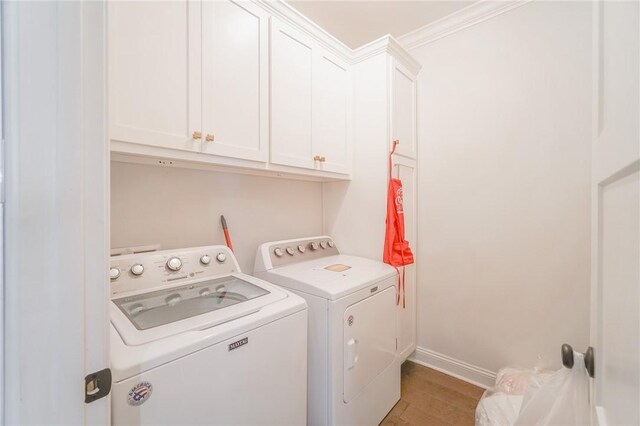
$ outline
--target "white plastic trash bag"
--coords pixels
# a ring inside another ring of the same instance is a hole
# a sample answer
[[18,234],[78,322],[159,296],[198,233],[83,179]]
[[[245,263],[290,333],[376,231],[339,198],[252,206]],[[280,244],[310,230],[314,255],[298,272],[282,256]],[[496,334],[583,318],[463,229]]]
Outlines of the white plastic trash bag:
[[495,385],[484,393],[476,409],[476,426],[524,426],[551,425],[568,426],[589,424],[589,406],[588,395],[589,379],[584,363],[584,354],[574,353],[574,367],[570,369],[564,368],[553,373],[536,370],[506,368],[499,371]]
[[475,422],[476,426],[512,426],[516,419],[520,410],[523,399],[523,395],[511,395],[503,393],[499,393],[489,394],[485,393],[479,402],[476,411]]
[[496,384],[485,392],[480,400],[476,409],[475,422],[476,426],[512,426],[517,418],[522,404],[525,392],[529,389],[539,389],[540,383],[550,376],[550,373],[538,370],[510,368],[502,368],[497,375]]
[[590,420],[589,397],[588,393],[589,383],[589,378],[584,361],[584,355],[574,352],[574,365],[572,369],[563,368],[551,375],[548,379],[544,381],[539,389],[525,392],[521,410],[515,422],[516,426],[551,425],[561,425],[565,426],[578,425],[588,425]]

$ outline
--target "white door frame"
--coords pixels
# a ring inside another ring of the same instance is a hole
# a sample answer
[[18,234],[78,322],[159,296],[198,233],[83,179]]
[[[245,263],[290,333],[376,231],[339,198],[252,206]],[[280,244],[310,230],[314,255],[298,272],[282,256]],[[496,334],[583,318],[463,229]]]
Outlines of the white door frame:
[[[2,84],[0,84],[0,424],[5,425],[4,406],[5,401],[4,396],[5,383],[4,378],[4,354],[5,350],[4,339],[4,295],[5,291],[4,280],[4,213],[5,193],[4,140],[4,89]],[[3,57],[4,49],[3,36],[4,22],[3,23],[4,12],[0,7],[0,82],[2,82],[4,74],[3,69],[4,62]]]
[[[631,134],[632,125],[628,122],[618,128],[619,133],[612,133],[610,129],[618,127],[619,122],[614,122],[617,115],[626,113],[625,108],[605,98],[610,97],[618,102],[640,96],[638,90],[640,75],[629,76],[638,79],[634,82],[621,80],[625,86],[626,92],[622,95],[619,87],[613,92],[605,86],[606,72],[617,76],[624,75],[624,66],[620,62],[607,64],[605,60],[605,47],[608,34],[604,19],[606,0],[597,0],[593,2],[592,29],[592,82],[592,139],[591,242],[591,309],[590,342],[594,349],[595,367],[595,380],[591,380],[591,391],[592,425],[605,425],[612,420],[607,420],[602,398],[607,392],[603,383],[603,378],[607,373],[606,351],[604,347],[603,334],[607,331],[611,333],[611,325],[606,331],[603,317],[603,287],[620,284],[614,281],[605,281],[603,270],[604,245],[605,192],[626,178],[640,171],[640,135]],[[624,41],[628,41],[628,47],[640,44],[640,29],[628,26],[623,29],[630,32],[635,31],[636,40],[632,40],[633,36],[626,32]],[[616,365],[609,359],[609,364],[619,368],[619,373],[629,375],[629,371],[633,371],[629,365]],[[609,53],[618,56],[629,54],[628,49]],[[621,41],[617,33],[617,42]],[[614,33],[621,30],[617,27]],[[640,70],[640,60],[637,65]]]
[[84,376],[108,366],[108,283],[107,279],[109,234],[109,154],[106,130],[105,15],[104,1],[67,2],[3,2],[2,19],[3,54],[2,58],[5,162],[4,259],[4,349],[5,373],[2,394],[5,424],[107,424],[109,420],[108,397],[85,405]]

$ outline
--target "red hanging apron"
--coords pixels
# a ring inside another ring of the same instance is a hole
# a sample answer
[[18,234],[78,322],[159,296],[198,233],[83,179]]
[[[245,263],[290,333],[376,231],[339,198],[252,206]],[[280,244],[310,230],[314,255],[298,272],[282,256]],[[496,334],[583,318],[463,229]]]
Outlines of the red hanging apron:
[[[400,304],[401,294],[402,296],[402,307],[406,308],[405,285],[405,273],[404,266],[414,263],[414,258],[408,243],[405,239],[402,183],[400,179],[393,178],[392,171],[392,156],[397,146],[398,141],[394,139],[392,149],[389,155],[388,163],[389,165],[389,175],[387,209],[385,240],[383,256],[383,261],[395,267],[398,272],[398,287],[396,304]],[[398,267],[403,266],[402,275],[402,279]]]

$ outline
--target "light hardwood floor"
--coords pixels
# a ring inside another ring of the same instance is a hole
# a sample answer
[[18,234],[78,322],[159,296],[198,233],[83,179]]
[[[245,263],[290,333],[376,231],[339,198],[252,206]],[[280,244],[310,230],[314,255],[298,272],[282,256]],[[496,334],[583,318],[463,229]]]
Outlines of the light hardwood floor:
[[401,396],[400,400],[382,422],[380,426],[438,426],[461,425],[474,425],[475,417],[475,408],[484,390],[476,386],[426,367],[407,361],[402,366]]

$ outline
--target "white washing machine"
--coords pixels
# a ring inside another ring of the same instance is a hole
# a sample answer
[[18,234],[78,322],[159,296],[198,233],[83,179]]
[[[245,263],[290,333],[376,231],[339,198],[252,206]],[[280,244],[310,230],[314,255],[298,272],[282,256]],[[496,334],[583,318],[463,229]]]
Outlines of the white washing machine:
[[202,247],[111,257],[111,312],[112,424],[117,425],[304,425],[306,418],[307,328],[307,308],[304,299],[254,277],[242,274],[233,253],[225,246]]
[[400,398],[400,363],[397,357],[396,314],[396,290],[397,272],[393,267],[373,260],[341,254],[331,238],[327,236],[265,243],[258,247],[254,275],[285,288],[304,298],[309,306],[308,395],[308,425],[378,425]]

